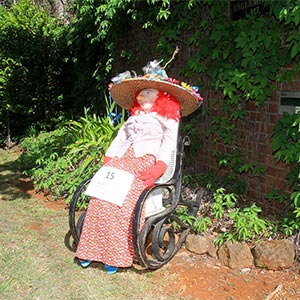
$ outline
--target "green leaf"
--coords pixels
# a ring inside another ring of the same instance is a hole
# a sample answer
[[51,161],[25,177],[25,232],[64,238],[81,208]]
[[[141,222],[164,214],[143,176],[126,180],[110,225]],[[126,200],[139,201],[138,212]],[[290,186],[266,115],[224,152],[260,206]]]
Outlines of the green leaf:
[[291,58],[293,58],[297,55],[298,55],[300,47],[300,43],[296,43],[294,44],[293,45],[291,51]]

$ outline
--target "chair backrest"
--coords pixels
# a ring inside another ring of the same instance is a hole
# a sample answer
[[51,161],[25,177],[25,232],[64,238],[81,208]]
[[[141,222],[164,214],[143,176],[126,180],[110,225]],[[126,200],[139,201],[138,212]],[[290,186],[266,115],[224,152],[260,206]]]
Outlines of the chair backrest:
[[180,124],[178,121],[177,126],[177,134],[173,144],[169,146],[171,147],[169,163],[165,172],[165,173],[155,182],[160,184],[164,183],[167,183],[174,175],[176,167],[176,163],[178,143],[178,139],[180,135],[179,131],[180,129]]
[[[179,134],[180,128],[179,123],[178,121],[177,130],[177,135],[173,145],[170,145],[171,148],[170,155],[169,163],[165,172],[156,182],[156,184],[161,184],[169,182],[173,177],[175,172],[176,166],[176,162],[178,147],[178,139],[180,132]],[[162,188],[160,188],[152,191],[149,195],[145,203],[145,217],[149,217],[162,211],[165,209],[162,202],[163,197],[162,192]]]

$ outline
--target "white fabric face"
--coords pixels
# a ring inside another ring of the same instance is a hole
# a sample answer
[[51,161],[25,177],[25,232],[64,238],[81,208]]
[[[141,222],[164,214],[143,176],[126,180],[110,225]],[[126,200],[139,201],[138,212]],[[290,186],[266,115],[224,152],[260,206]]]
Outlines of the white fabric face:
[[140,91],[136,98],[138,103],[142,109],[142,110],[146,112],[150,111],[154,104],[157,98],[159,91],[156,89],[144,89]]

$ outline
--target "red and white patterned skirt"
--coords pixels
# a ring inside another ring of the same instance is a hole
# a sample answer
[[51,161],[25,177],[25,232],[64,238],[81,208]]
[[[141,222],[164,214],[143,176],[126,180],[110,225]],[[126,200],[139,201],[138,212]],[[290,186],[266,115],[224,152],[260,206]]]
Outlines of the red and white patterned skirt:
[[79,259],[96,261],[113,266],[120,267],[131,267],[134,257],[134,251],[132,239],[132,227],[134,208],[139,197],[145,187],[142,181],[138,178],[140,173],[152,167],[155,163],[155,156],[147,154],[142,157],[136,158],[132,147],[131,146],[122,158],[112,158],[107,165],[129,172],[135,175],[131,188],[126,197],[121,207],[106,201],[91,197],[87,210],[79,243],[77,248],[76,255]]

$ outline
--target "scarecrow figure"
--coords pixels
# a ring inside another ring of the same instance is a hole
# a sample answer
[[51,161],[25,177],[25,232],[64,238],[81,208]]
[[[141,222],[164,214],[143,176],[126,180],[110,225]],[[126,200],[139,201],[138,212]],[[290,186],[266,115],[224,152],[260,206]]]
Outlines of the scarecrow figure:
[[171,149],[177,136],[178,121],[179,123],[181,116],[187,116],[199,107],[199,101],[203,100],[196,90],[188,85],[168,77],[164,69],[159,66],[159,62],[153,61],[143,68],[145,75],[141,77],[131,77],[131,72],[127,71],[113,78],[113,83],[110,87],[112,99],[120,106],[129,110],[131,115],[121,128],[105,154],[103,165],[92,179],[85,193],[91,197],[87,210],[77,250],[76,256],[83,267],[87,267],[92,261],[102,262],[108,274],[114,274],[118,268],[124,268],[131,267],[134,259],[134,250],[132,240],[132,226],[134,207],[139,197],[144,190],[154,185],[156,180],[163,175],[169,162]]

